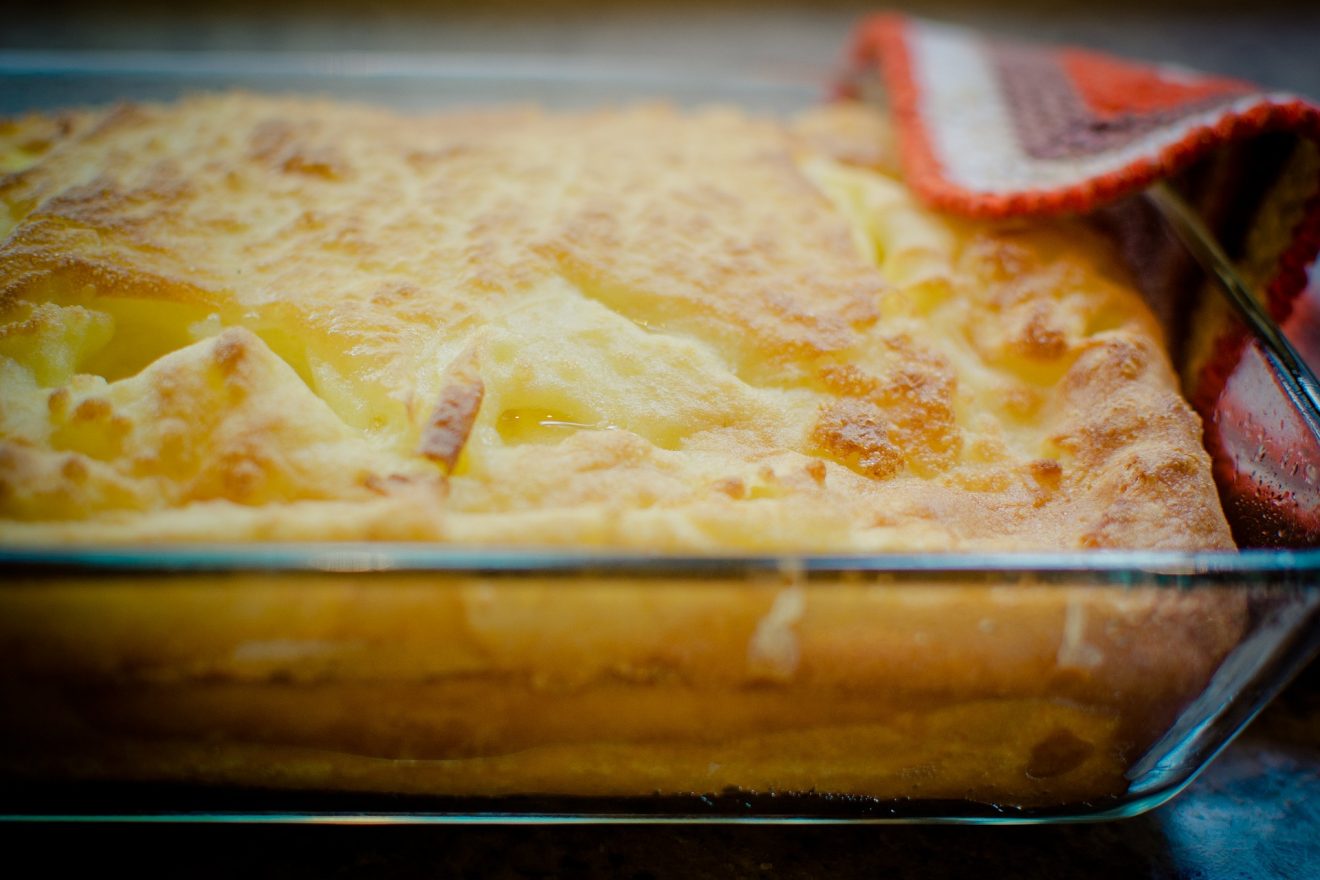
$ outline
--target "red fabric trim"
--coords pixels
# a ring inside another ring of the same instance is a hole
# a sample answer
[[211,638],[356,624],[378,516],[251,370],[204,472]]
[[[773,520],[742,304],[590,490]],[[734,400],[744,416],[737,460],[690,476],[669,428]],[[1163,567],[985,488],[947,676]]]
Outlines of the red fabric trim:
[[1083,212],[1141,189],[1162,177],[1175,174],[1227,142],[1272,131],[1287,130],[1320,142],[1320,110],[1299,99],[1277,104],[1266,100],[1240,113],[1226,113],[1216,123],[1198,127],[1157,153],[1116,170],[1070,186],[1000,193],[970,191],[947,180],[932,148],[921,111],[921,91],[914,78],[906,35],[912,24],[902,16],[887,13],[864,19],[858,28],[852,51],[853,64],[860,70],[880,68],[898,122],[901,154],[909,184],[928,204],[943,210],[975,217],[992,218],[1023,214],[1048,215]]
[[1171,80],[1158,68],[1128,62],[1099,53],[1075,48],[1064,48],[1054,54],[1081,98],[1092,112],[1102,118],[1111,118],[1128,114],[1149,114],[1164,110],[1174,110],[1205,99],[1223,96],[1245,96],[1259,91],[1255,86],[1227,78],[1199,76],[1182,81]]

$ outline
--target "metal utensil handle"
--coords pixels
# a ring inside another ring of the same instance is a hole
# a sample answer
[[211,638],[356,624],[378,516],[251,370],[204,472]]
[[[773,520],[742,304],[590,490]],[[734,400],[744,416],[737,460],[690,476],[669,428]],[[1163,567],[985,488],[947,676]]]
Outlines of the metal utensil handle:
[[1250,291],[1223,250],[1191,206],[1164,181],[1147,188],[1145,195],[1204,270],[1216,279],[1237,312],[1261,343],[1264,355],[1274,369],[1284,389],[1312,433],[1320,442],[1320,381],[1262,305]]

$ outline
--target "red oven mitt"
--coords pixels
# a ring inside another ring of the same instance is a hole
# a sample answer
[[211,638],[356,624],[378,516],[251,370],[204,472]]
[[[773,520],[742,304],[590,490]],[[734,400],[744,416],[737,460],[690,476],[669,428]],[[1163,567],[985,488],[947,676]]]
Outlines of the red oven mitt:
[[896,121],[906,178],[920,197],[939,210],[980,217],[1089,213],[1116,235],[1167,331],[1190,398],[1201,414],[1222,500],[1239,544],[1244,547],[1320,547],[1320,436],[1307,424],[1249,333],[1218,294],[1211,291],[1138,193],[1156,180],[1168,180],[1200,211],[1302,356],[1320,371],[1320,269],[1307,276],[1320,250],[1320,108],[1296,96],[1169,66],[1134,63],[1075,48],[1044,48],[1000,41],[954,27],[885,13],[862,21],[854,34],[846,93],[863,92],[878,83]]

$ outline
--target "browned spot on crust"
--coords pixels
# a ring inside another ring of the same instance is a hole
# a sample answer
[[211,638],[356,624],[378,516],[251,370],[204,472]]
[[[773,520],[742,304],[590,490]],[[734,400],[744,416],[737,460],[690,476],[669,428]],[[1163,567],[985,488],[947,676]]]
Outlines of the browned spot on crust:
[[305,134],[286,120],[265,120],[255,127],[250,138],[251,151],[254,158],[290,174],[298,174],[330,180],[338,180],[347,175],[347,165],[335,151],[324,145],[313,145],[306,143]]
[[[71,252],[70,233],[63,220],[44,216],[30,221],[18,228],[0,248],[0,315],[18,300],[31,295],[41,296],[45,289],[85,292],[97,296],[162,300],[218,306],[223,303],[222,295],[178,278],[137,268],[126,268],[96,254],[86,255]],[[137,244],[147,251],[144,237],[138,236]]]
[[52,417],[59,419],[63,417],[67,412],[71,401],[71,395],[67,388],[61,387],[52,391],[48,397],[48,410]]
[[1013,350],[1022,356],[1032,360],[1045,361],[1054,360],[1066,354],[1068,346],[1065,334],[1054,322],[1048,303],[1038,303],[1032,310],[1029,317],[1016,337],[1010,343]]
[[273,470],[268,464],[266,456],[260,450],[250,447],[240,447],[222,455],[218,465],[219,482],[222,489],[222,497],[241,503],[249,503],[259,497],[266,484],[268,473]]
[[714,490],[724,494],[736,500],[744,498],[746,494],[746,487],[743,481],[738,478],[727,478],[716,481],[713,485]]
[[217,338],[212,354],[214,361],[223,376],[229,377],[234,375],[248,352],[246,343],[241,333],[233,331],[227,331]]
[[868,397],[875,393],[879,385],[879,381],[852,364],[825,366],[820,372],[821,379],[829,390],[844,397]]
[[811,479],[819,485],[824,485],[827,475],[827,469],[823,461],[817,460],[813,460],[806,465],[805,471]]
[[1041,403],[1041,393],[1023,386],[1010,386],[1003,394],[1001,399],[1007,412],[1019,418],[1029,418],[1037,412]]
[[1052,489],[1058,487],[1062,476],[1062,467],[1058,462],[1052,459],[1041,459],[1030,462],[1029,471],[1037,483],[1043,487]]
[[840,395],[861,399],[876,409],[876,417],[885,421],[888,441],[903,451],[908,462],[922,472],[931,472],[950,466],[961,447],[962,440],[953,406],[955,387],[955,372],[944,358],[903,335],[885,339],[885,346],[894,356],[895,367],[881,376],[872,376],[850,365],[826,368],[821,373],[826,386]]
[[875,407],[858,400],[845,400],[824,407],[812,433],[812,439],[822,452],[855,471],[877,479],[887,479],[897,474],[904,464],[901,452],[889,439],[889,427],[880,411]]
[[1062,483],[1063,471],[1062,466],[1056,461],[1052,459],[1039,459],[1029,463],[1027,469],[1035,484],[1035,488],[1033,492],[1033,507],[1043,507],[1056,497]]
[[390,474],[384,477],[375,473],[366,473],[359,476],[358,483],[372,493],[383,496],[391,495],[393,491],[417,484],[416,478],[400,474]]
[[87,398],[76,407],[73,413],[73,418],[78,421],[85,421],[89,422],[109,418],[113,413],[113,409],[110,403],[102,398]]
[[1126,386],[1145,370],[1150,361],[1150,352],[1145,348],[1127,339],[1107,338],[1094,344],[1082,354],[1077,363],[1064,379],[1070,390],[1092,389],[1104,394]]
[[418,451],[421,455],[452,470],[472,429],[484,395],[484,385],[479,382],[475,384],[459,384],[447,386],[442,392],[438,403],[422,436]]
[[418,298],[421,293],[420,289],[414,285],[408,284],[396,284],[381,287],[370,299],[373,304],[389,307],[396,306],[414,299]]
[[61,468],[61,472],[62,476],[71,482],[78,483],[85,482],[89,474],[86,464],[81,458],[75,455],[70,455],[64,459]]
[[966,257],[978,268],[978,276],[1000,281],[1012,281],[1029,275],[1036,261],[1028,246],[993,234],[984,234],[977,237],[966,249]]
[[40,114],[34,113],[15,118],[0,119],[0,147],[6,140],[20,150],[34,157],[38,157],[92,124],[96,115],[87,111],[63,111],[50,114]]
[[141,186],[126,189],[105,175],[101,176],[84,185],[72,187],[52,198],[33,213],[32,218],[52,217],[91,228],[111,230],[147,248],[153,244],[143,233],[143,229],[173,215],[173,207],[188,196],[189,185],[181,178],[177,165],[168,161],[159,162],[146,176]]
[[436,406],[422,434],[418,451],[420,455],[445,467],[446,471],[452,471],[472,430],[484,396],[484,384],[478,371],[475,353],[465,353],[450,370],[450,380],[443,388]]
[[274,119],[267,119],[254,126],[249,137],[249,144],[252,157],[262,162],[271,162],[275,160],[292,145],[295,135],[294,127],[286,121]]
[[298,173],[322,178],[328,180],[337,180],[344,176],[344,169],[339,161],[324,151],[308,151],[293,154],[286,158],[281,167],[287,173]]
[[1122,547],[1134,528],[1145,527],[1156,531],[1164,524],[1159,521],[1160,515],[1204,526],[1196,520],[1208,518],[1208,514],[1194,500],[1204,475],[1198,456],[1147,443],[1117,457],[1097,477],[1095,491],[1103,506],[1097,522],[1081,536],[1081,544],[1088,547]]

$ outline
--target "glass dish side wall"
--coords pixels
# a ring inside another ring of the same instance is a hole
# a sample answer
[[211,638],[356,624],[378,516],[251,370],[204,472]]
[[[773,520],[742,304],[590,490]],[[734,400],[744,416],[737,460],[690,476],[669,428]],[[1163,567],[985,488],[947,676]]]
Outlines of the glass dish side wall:
[[314,793],[410,796],[441,812],[474,801],[509,814],[530,799],[570,813],[702,813],[726,798],[784,799],[757,814],[835,815],[845,802],[856,819],[873,813],[1024,816],[1111,810],[1176,789],[1232,733],[1259,694],[1279,685],[1281,657],[1295,660],[1315,605],[1315,591],[1223,585],[1181,589],[1139,578],[1129,586],[1101,576],[972,578],[861,573],[812,577],[790,567],[783,574],[671,579],[520,574],[495,578],[441,572],[334,574],[253,573],[22,578],[0,592],[4,774],[13,791],[39,783],[132,783],[201,785],[221,802],[228,792],[265,792],[257,801],[271,807]]

